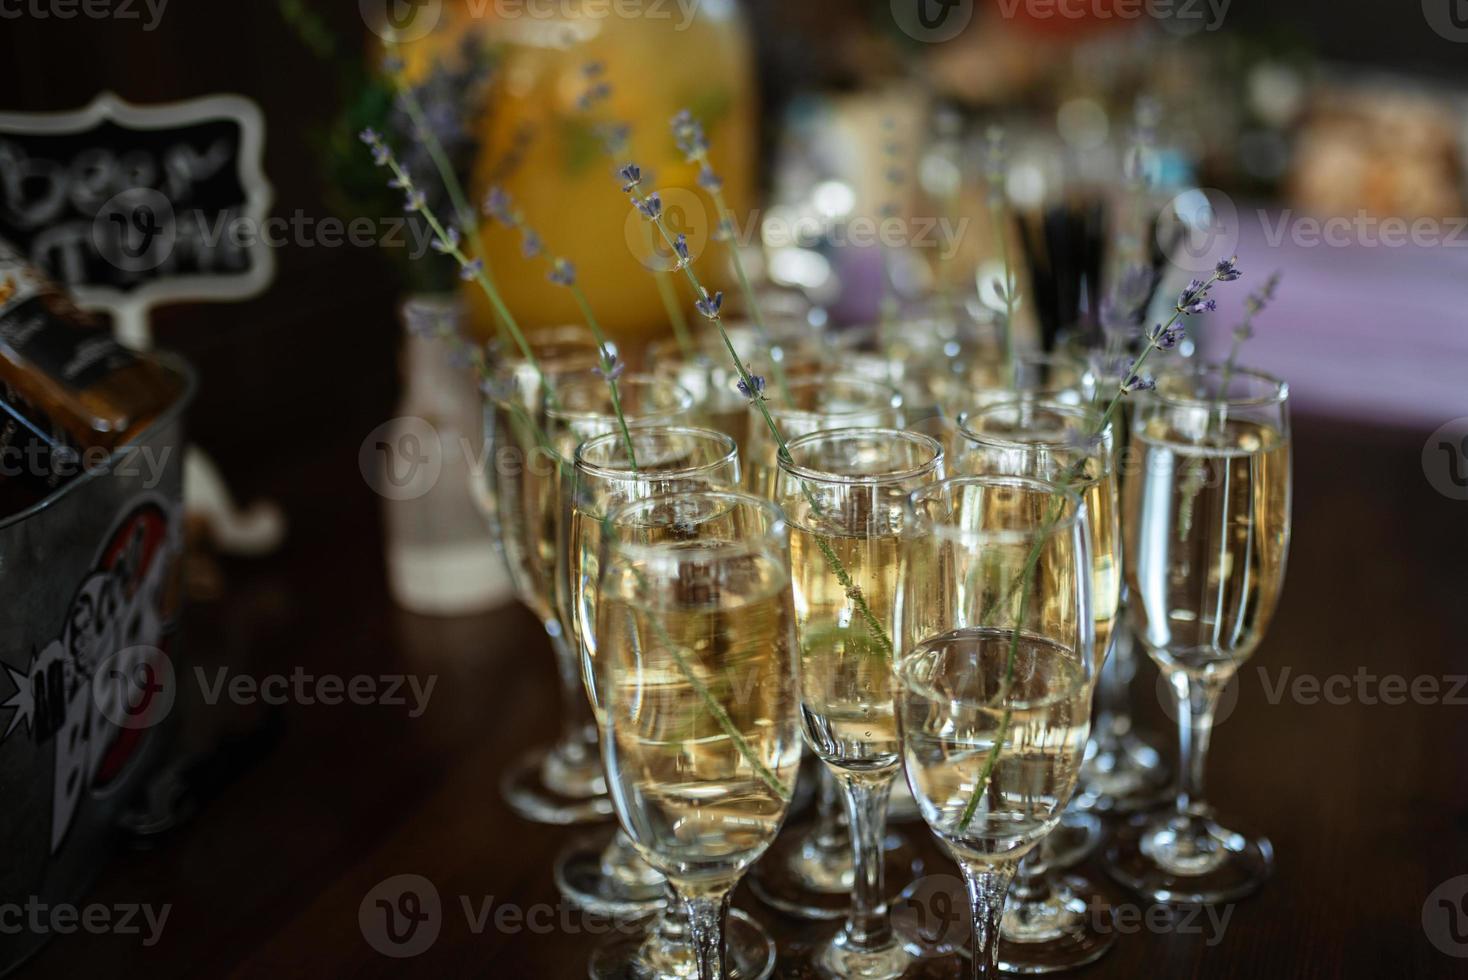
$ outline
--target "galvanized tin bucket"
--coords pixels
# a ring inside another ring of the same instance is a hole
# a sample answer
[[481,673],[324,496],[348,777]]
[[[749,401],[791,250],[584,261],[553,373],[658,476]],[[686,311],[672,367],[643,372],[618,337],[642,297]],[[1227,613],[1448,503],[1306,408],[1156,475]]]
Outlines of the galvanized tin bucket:
[[6,973],[51,937],[50,915],[30,916],[28,906],[54,908],[78,901],[106,859],[115,817],[162,755],[175,695],[173,639],[182,601],[184,413],[196,387],[193,373],[181,361],[168,361],[186,380],[184,397],[137,440],[104,459],[84,461],[85,470],[38,505],[0,521],[0,856],[0,927],[11,926],[0,940],[0,974]]

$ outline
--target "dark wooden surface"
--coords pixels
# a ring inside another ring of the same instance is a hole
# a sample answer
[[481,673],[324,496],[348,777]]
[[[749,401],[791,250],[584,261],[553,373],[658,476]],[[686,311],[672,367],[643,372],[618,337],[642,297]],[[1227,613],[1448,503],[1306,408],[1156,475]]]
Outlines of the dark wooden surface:
[[[499,800],[496,780],[509,760],[554,732],[552,666],[537,625],[518,607],[464,621],[436,621],[403,614],[386,597],[377,506],[357,471],[354,445],[342,443],[270,471],[268,483],[297,519],[290,547],[274,559],[229,565],[227,599],[191,609],[188,622],[189,663],[255,674],[305,669],[316,673],[437,675],[438,685],[425,715],[409,720],[404,708],[296,706],[286,710],[283,739],[263,763],[227,787],[196,819],[151,853],[121,853],[101,876],[87,902],[172,904],[161,942],[143,949],[137,937],[76,935],[54,941],[18,974],[23,977],[347,976],[577,978],[599,936],[579,915],[561,916],[549,868],[568,831],[519,822]],[[1120,936],[1112,953],[1085,973],[1092,977],[1388,977],[1465,975],[1468,964],[1432,947],[1422,927],[1423,901],[1441,882],[1468,871],[1468,710],[1448,705],[1331,704],[1270,703],[1256,668],[1325,677],[1356,672],[1442,677],[1468,672],[1464,649],[1468,530],[1464,507],[1432,492],[1418,463],[1423,434],[1301,420],[1298,427],[1296,533],[1287,588],[1277,622],[1243,680],[1236,709],[1217,729],[1209,792],[1237,827],[1265,830],[1279,850],[1277,873],[1262,892],[1234,907],[1221,939],[1168,928]],[[368,947],[358,925],[358,906],[375,884],[401,873],[427,876],[444,899],[443,927],[436,944],[416,959],[388,959]],[[459,898],[557,909],[548,932],[471,932]],[[256,721],[254,710],[189,704],[187,745]],[[740,901],[782,939],[782,972],[796,966],[791,952],[823,931],[800,928],[744,894]],[[1135,688],[1142,713],[1161,726],[1150,667]],[[933,856],[929,872],[950,872]]]

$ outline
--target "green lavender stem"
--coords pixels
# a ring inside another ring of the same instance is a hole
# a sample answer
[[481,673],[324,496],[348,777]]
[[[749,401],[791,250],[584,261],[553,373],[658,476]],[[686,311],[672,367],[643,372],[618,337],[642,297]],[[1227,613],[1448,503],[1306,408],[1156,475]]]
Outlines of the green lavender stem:
[[[475,264],[448,232],[431,208],[425,202],[418,209],[441,245],[445,254],[454,259],[464,271],[468,273],[486,296],[503,324],[507,327],[520,353],[535,371],[550,403],[555,407],[560,407],[554,391],[513,315],[503,301],[497,289],[486,273],[483,262]],[[411,177],[403,169],[395,157],[390,155],[385,161],[396,179],[406,188],[413,187]]]
[[618,383],[613,369],[614,365],[609,349],[609,344],[581,288],[573,282],[568,287],[571,291],[597,343],[601,359],[602,373],[608,384],[611,403],[615,412],[633,473],[639,474],[634,445],[621,403]]
[[[733,213],[728,205],[721,186],[714,185],[709,191],[715,205],[719,228],[723,230],[741,291],[760,340],[772,352],[775,345],[769,333],[743,262],[735,235],[735,225]],[[783,366],[779,358],[771,356],[771,368],[775,378],[777,389],[788,398],[789,390]],[[709,166],[707,151],[699,150],[690,160],[705,168]]]
[[[885,629],[872,611],[865,597],[826,540],[817,534],[817,544],[831,570],[857,608],[866,627],[891,659],[894,649],[893,644]],[[709,319],[714,323],[742,381],[747,392],[754,395],[758,392],[752,377],[736,351],[723,325],[721,317],[715,312]],[[794,464],[787,443],[770,413],[763,397],[753,397],[752,402],[758,409],[766,426],[776,441],[781,459]],[[682,268],[695,294],[705,298],[710,296],[688,262],[682,262]],[[674,249],[674,237],[666,226],[664,218],[660,214],[652,219],[670,249]],[[804,494],[818,514],[821,510],[814,494],[804,481],[800,481]],[[645,203],[647,198],[634,186],[628,192],[638,203]]]

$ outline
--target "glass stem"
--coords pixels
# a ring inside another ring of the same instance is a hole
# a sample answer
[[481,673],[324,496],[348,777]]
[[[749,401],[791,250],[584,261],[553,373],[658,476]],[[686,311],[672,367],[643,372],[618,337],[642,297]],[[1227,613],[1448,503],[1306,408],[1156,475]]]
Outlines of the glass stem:
[[970,903],[973,922],[971,973],[973,980],[997,979],[1001,976],[998,964],[1000,931],[1007,893],[1017,867],[1014,860],[988,862],[960,862]]
[[551,639],[560,681],[562,736],[556,750],[569,765],[584,765],[590,761],[596,744],[595,725],[582,681],[579,660],[572,652],[561,625],[553,621],[544,627]]
[[1169,676],[1177,701],[1177,717],[1180,745],[1177,803],[1178,813],[1191,814],[1204,805],[1204,776],[1215,711],[1228,677],[1199,679],[1182,670],[1174,670]]
[[696,888],[674,884],[673,889],[686,910],[688,931],[691,938],[697,967],[698,980],[724,980],[726,973],[724,927],[730,904],[732,885],[725,885],[718,889]]
[[884,845],[886,818],[893,775],[872,779],[842,772],[838,775],[844,794],[854,855],[854,879],[851,906],[845,926],[848,948],[865,951],[879,951],[892,944],[893,934],[886,901],[884,866]]
[[821,765],[819,771],[817,802],[817,819],[814,837],[817,847],[824,851],[834,851],[838,847],[844,851],[849,847],[849,836],[843,823],[843,809],[841,788],[826,766]]

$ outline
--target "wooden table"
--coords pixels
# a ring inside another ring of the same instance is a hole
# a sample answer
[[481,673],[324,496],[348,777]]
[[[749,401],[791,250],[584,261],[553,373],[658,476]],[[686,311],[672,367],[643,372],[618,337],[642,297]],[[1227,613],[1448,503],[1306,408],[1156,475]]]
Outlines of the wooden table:
[[[243,673],[414,674],[439,678],[428,711],[414,720],[403,707],[291,706],[280,742],[264,761],[226,787],[193,821],[151,852],[119,854],[85,901],[172,904],[161,942],[143,949],[138,937],[78,934],[55,940],[19,972],[21,977],[438,977],[577,978],[598,938],[575,913],[548,930],[472,932],[460,901],[512,903],[562,921],[549,866],[568,831],[522,823],[498,799],[497,776],[522,751],[553,736],[555,705],[551,660],[536,623],[518,607],[455,622],[421,619],[395,610],[386,596],[376,504],[356,471],[356,446],[345,444],[270,474],[296,523],[288,551],[265,561],[229,565],[227,599],[193,608],[186,625],[191,663]],[[1448,501],[1427,485],[1419,459],[1425,432],[1374,431],[1358,425],[1298,420],[1294,546],[1283,605],[1258,658],[1243,671],[1238,706],[1216,731],[1208,792],[1234,826],[1267,831],[1278,850],[1277,873],[1261,893],[1233,907],[1222,935],[1171,928],[1120,935],[1113,951],[1085,973],[1094,977],[1407,977],[1468,975],[1468,960],[1451,958],[1430,943],[1423,925],[1424,901],[1442,882],[1468,872],[1468,713],[1462,704],[1387,704],[1396,687],[1356,681],[1356,673],[1438,678],[1441,697],[1468,668],[1464,649],[1468,562],[1468,505]],[[429,950],[412,959],[389,959],[369,947],[358,925],[358,906],[377,883],[403,873],[431,879],[443,901],[442,932]],[[204,705],[189,704],[187,743],[196,744],[259,719],[261,709]],[[791,951],[821,934],[773,914],[745,893],[740,900],[782,940],[782,975],[796,975]],[[1292,697],[1295,678],[1351,677],[1345,704]],[[1170,745],[1150,666],[1135,686],[1139,709]],[[1284,696],[1270,703],[1286,668],[1290,671]],[[928,870],[949,874],[932,852]]]

